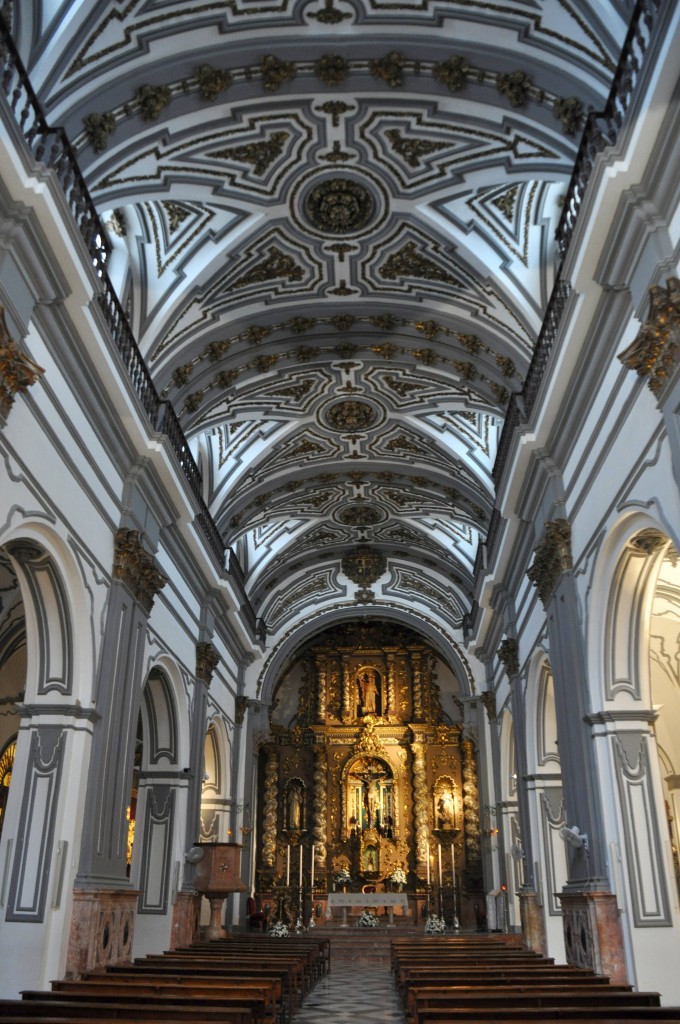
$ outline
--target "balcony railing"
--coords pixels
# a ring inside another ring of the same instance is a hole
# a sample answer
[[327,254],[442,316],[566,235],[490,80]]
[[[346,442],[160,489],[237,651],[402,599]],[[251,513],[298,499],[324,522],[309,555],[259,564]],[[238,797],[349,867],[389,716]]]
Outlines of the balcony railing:
[[226,548],[203,498],[201,474],[173,408],[169,403],[161,401],[124,311],[105,270],[110,251],[105,232],[79,167],[75,153],[63,129],[49,126],[4,20],[0,14],[0,89],[34,160],[55,173],[101,285],[99,302],[114,345],[120,356],[128,377],[153,431],[163,433],[172,449],[198,509],[195,521],[218,568],[237,579],[243,603],[242,609],[254,635],[261,635],[262,629],[257,627],[255,614],[247,598],[242,577],[236,578],[234,558],[225,566]]

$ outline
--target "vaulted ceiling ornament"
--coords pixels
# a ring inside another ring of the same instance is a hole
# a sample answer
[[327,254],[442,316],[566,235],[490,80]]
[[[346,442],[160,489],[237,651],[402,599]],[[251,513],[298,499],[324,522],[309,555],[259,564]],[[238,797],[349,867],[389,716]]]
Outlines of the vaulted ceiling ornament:
[[384,554],[367,546],[362,545],[345,554],[342,559],[342,571],[351,581],[364,587],[368,587],[382,576],[387,571],[387,560]]

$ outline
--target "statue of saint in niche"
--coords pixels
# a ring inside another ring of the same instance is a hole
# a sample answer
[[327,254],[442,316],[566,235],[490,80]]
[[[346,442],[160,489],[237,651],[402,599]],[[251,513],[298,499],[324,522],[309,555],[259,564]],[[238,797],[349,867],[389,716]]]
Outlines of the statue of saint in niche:
[[381,715],[382,711],[381,704],[380,681],[380,677],[376,670],[370,668],[360,670],[357,679],[359,689],[361,712],[363,716],[368,715]]
[[452,789],[446,788],[441,791],[437,804],[437,816],[438,828],[444,830],[449,830],[454,828],[455,824],[455,810]]
[[293,830],[298,830],[302,828],[303,795],[301,787],[299,783],[295,782],[289,788],[287,796],[287,828]]

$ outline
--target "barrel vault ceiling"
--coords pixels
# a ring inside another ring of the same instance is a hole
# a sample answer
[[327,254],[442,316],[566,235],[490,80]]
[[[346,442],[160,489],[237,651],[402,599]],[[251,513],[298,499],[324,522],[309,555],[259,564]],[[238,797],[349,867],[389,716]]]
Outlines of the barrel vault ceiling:
[[203,471],[206,501],[223,536],[240,561],[253,607],[275,632],[303,615],[356,602],[418,609],[455,629],[471,603],[473,559],[493,506],[491,468],[509,394],[522,386],[557,265],[554,233],[587,111],[603,107],[630,13],[630,3],[592,0],[186,0],[85,0],[78,2],[20,0],[12,10],[13,32],[50,124],[65,126],[113,246],[109,271],[159,391],[174,406]]

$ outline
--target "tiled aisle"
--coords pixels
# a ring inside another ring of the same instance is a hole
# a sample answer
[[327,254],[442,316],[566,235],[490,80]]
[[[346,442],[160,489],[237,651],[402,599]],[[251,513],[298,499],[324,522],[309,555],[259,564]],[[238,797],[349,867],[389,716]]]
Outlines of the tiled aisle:
[[331,973],[321,978],[306,998],[301,1009],[293,1016],[293,1024],[405,1024],[405,1015],[397,996],[392,974],[387,966],[365,963],[336,962],[332,966]]

